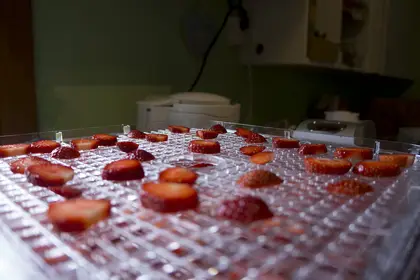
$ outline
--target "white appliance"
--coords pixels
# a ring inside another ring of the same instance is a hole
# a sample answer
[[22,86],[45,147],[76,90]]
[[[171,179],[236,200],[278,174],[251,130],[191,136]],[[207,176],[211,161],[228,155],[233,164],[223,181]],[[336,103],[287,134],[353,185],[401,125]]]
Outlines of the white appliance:
[[209,93],[189,92],[174,94],[164,98],[156,96],[137,102],[137,128],[141,130],[148,131],[165,128],[169,125],[181,125],[191,127],[203,128],[208,126],[209,121],[214,120],[233,122],[239,122],[240,116],[240,104],[232,104],[229,99],[219,95]]

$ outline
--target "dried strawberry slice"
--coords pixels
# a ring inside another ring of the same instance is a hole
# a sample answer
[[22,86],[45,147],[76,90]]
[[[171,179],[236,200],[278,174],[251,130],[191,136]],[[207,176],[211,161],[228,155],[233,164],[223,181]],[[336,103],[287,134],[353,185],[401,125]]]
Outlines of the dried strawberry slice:
[[246,138],[245,142],[250,143],[263,143],[267,141],[265,137],[257,133],[252,133]]
[[54,202],[50,204],[47,213],[48,219],[59,231],[66,232],[78,232],[83,231],[95,224],[109,217],[111,213],[111,201],[104,200],[71,199],[66,201]]
[[68,199],[71,199],[79,197],[82,195],[82,191],[78,189],[73,187],[63,186],[55,186],[51,187],[48,187],[48,189],[57,194]]
[[10,163],[10,168],[13,173],[15,173],[24,174],[27,168],[33,165],[46,164],[50,164],[50,162],[49,161],[39,157],[33,156],[28,156],[30,157],[25,157],[17,160]]
[[243,128],[237,128],[235,134],[239,136],[244,138],[248,138],[253,132],[247,129]]
[[415,160],[415,155],[413,154],[383,154],[379,155],[379,161],[390,162],[392,162],[403,168],[407,168],[413,165],[413,164]]
[[190,130],[190,128],[183,126],[178,126],[172,125],[168,127],[169,128],[167,129],[173,133],[188,133]]
[[168,140],[168,135],[164,134],[146,134],[146,140],[150,142],[164,142]]
[[221,205],[217,211],[217,215],[222,218],[231,220],[236,221],[242,223],[250,223],[259,220],[268,219],[274,216],[273,214],[265,202],[261,199],[257,197],[249,196],[244,196],[229,200],[222,201]]
[[401,171],[400,167],[396,164],[392,162],[384,161],[361,161],[354,166],[353,171],[356,175],[357,174],[369,177],[391,177],[399,175]]
[[275,137],[272,139],[273,147],[278,148],[289,148],[287,149],[294,148],[298,148],[300,147],[300,143],[299,140],[288,138]]
[[334,153],[334,156],[338,158],[346,159],[363,160],[368,160],[372,159],[373,155],[373,150],[369,148],[349,147],[340,147],[342,148],[337,148]]
[[79,151],[82,150],[89,150],[98,148],[99,144],[99,141],[94,139],[74,139],[76,140],[72,140],[71,143],[70,143],[73,148]]
[[121,159],[123,160],[118,160],[110,163],[105,166],[102,172],[102,178],[105,180],[123,181],[130,180],[141,180],[144,176],[144,171],[141,164],[138,160],[128,159]]
[[80,157],[80,153],[75,149],[70,147],[63,147],[63,146],[54,150],[51,155],[53,158],[64,159],[72,159]]
[[325,144],[304,144],[300,146],[299,150],[299,154],[306,155],[311,155],[322,154],[327,153],[327,148]]
[[212,128],[211,126],[209,130],[214,131],[220,134],[224,134],[228,132],[227,131],[222,125],[218,124],[215,125],[212,126]]
[[35,185],[47,187],[52,186],[60,186],[73,179],[74,175],[74,170],[70,167],[59,164],[42,164],[40,165],[34,165],[30,166],[26,169],[25,173],[29,182]]
[[174,168],[169,168],[163,171],[159,174],[159,181],[164,182],[180,183],[189,184],[194,184],[198,177],[198,175],[194,172],[188,169],[180,167],[172,167]]
[[265,150],[265,146],[258,146],[253,145],[249,146],[245,146],[240,148],[240,152],[245,155],[251,156],[261,152]]
[[197,136],[202,139],[213,139],[217,138],[217,137],[219,133],[214,131],[208,130],[198,130],[196,133]]
[[198,204],[199,204],[198,195],[195,189],[188,184],[166,183],[155,183],[151,182],[143,184],[142,188],[143,192],[140,197],[141,202],[143,207],[151,209],[158,212],[174,212],[197,208]]
[[92,136],[92,139],[100,141],[99,142],[99,146],[114,146],[117,142],[117,137],[113,135],[105,134],[96,134]]
[[29,144],[12,144],[10,145],[0,145],[0,158],[5,157],[9,157],[14,156],[23,155],[28,153]]
[[28,151],[30,153],[50,153],[55,149],[61,146],[58,142],[50,140],[41,140],[30,144]]
[[139,145],[133,142],[129,141],[120,141],[122,142],[117,142],[117,147],[122,151],[128,153],[135,151],[138,147]]
[[243,187],[252,188],[257,188],[268,187],[277,185],[282,184],[283,180],[275,174],[269,171],[263,170],[253,170],[241,176],[237,182],[237,183]]
[[313,173],[324,174],[339,175],[344,174],[348,172],[352,166],[352,164],[350,161],[343,159],[338,159],[316,158],[305,158],[304,163],[307,172]]
[[352,196],[362,195],[369,192],[373,192],[373,189],[369,184],[365,183],[355,180],[351,179],[346,179],[348,180],[343,180],[338,182],[329,184],[327,187],[327,191],[334,194],[340,194]]
[[217,141],[203,140],[192,140],[189,145],[189,150],[190,152],[206,154],[211,154],[220,153],[220,145]]
[[127,137],[135,139],[144,139],[146,136],[146,134],[138,130],[131,130],[127,135]]
[[138,149],[137,150],[129,154],[128,158],[131,159],[137,160],[141,162],[144,162],[154,160],[155,158],[152,154],[144,150]]
[[272,152],[261,152],[256,154],[252,156],[251,155],[250,161],[253,163],[261,165],[266,164],[273,161],[274,159],[274,153]]

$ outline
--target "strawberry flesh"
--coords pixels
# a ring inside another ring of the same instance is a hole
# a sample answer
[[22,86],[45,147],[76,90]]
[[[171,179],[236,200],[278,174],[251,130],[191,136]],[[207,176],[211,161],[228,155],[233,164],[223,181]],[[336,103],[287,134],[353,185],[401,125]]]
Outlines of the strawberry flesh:
[[173,133],[188,133],[190,130],[190,128],[183,126],[169,126],[168,129],[170,131]]
[[140,197],[140,200],[143,207],[151,209],[158,212],[174,212],[197,208],[198,204],[199,204],[198,195],[195,189],[188,184],[166,183],[155,183],[151,182],[143,184],[142,188],[143,192]]
[[209,130],[214,131],[220,134],[224,134],[228,132],[227,131],[222,125],[218,124],[215,125],[212,126],[212,128],[211,126]]
[[41,140],[30,144],[28,151],[30,153],[50,153],[55,149],[61,146],[58,142],[50,140]]
[[144,171],[141,164],[138,160],[128,159],[121,159],[123,160],[118,160],[110,163],[105,166],[102,172],[102,178],[105,180],[123,181],[130,180],[141,180],[144,176]]
[[49,161],[39,157],[34,156],[30,156],[28,157],[22,158],[10,163],[10,168],[13,173],[24,174],[27,168],[33,165],[46,164],[50,164],[50,162]]
[[304,155],[311,155],[322,154],[327,153],[327,148],[325,144],[304,144],[300,146],[299,150],[299,154]]
[[168,135],[164,134],[146,134],[146,140],[150,142],[164,142],[168,140]]
[[14,144],[10,145],[0,145],[0,158],[7,157],[22,155],[27,154],[30,145],[28,144]]
[[272,152],[261,152],[256,154],[252,156],[251,155],[250,161],[253,163],[261,165],[266,164],[273,161],[274,159],[274,153]]
[[135,151],[138,147],[139,145],[133,142],[129,141],[123,141],[121,142],[117,142],[117,145],[120,150],[124,152],[129,153]]
[[324,174],[339,175],[344,174],[348,172],[352,166],[352,164],[350,161],[343,159],[336,159],[316,158],[304,158],[304,164],[307,172],[320,174]]
[[194,184],[198,177],[198,175],[194,172],[188,169],[180,167],[172,167],[174,168],[169,168],[163,171],[159,174],[159,181],[164,182],[180,183],[187,184]]
[[334,153],[334,156],[337,158],[347,159],[360,160],[368,160],[372,159],[373,155],[373,150],[369,148],[363,148],[351,147],[345,148],[347,147],[343,147],[341,148],[337,148]]
[[345,195],[352,196],[362,195],[369,192],[373,192],[373,189],[369,184],[365,183],[355,180],[351,179],[346,179],[348,180],[343,180],[336,183],[332,183],[327,186],[327,191],[334,194],[341,194]]
[[298,140],[294,139],[277,137],[275,137],[272,139],[273,147],[278,148],[289,148],[287,149],[294,148],[298,148],[300,147],[300,143]]
[[138,149],[137,150],[129,154],[128,157],[130,159],[139,160],[137,161],[144,162],[154,160],[155,158],[152,154],[144,150]]
[[249,196],[244,196],[229,200],[222,201],[221,205],[217,212],[218,217],[235,221],[246,224],[259,220],[269,219],[269,218],[273,217],[273,214],[265,202],[261,199],[257,197]]
[[79,151],[82,150],[89,150],[98,148],[99,144],[99,141],[94,139],[74,139],[76,140],[72,140],[71,143],[70,143],[73,148]]
[[33,165],[27,168],[25,172],[28,181],[34,185],[46,187],[53,186],[62,186],[67,182],[73,179],[74,175],[74,170],[70,167],[59,164],[42,164],[40,165]]
[[144,139],[146,136],[146,134],[138,130],[131,130],[127,135],[127,137],[135,139]]
[[247,129],[243,128],[237,128],[235,134],[239,136],[244,138],[248,138],[253,132]]
[[78,232],[83,231],[95,224],[109,217],[111,213],[111,205],[110,201],[106,200],[71,199],[66,201],[54,202],[50,204],[47,213],[48,220],[60,231],[65,232]]
[[57,148],[51,154],[53,158],[62,159],[72,159],[80,157],[80,153],[75,149],[70,147],[62,147],[64,146]]
[[407,168],[413,165],[413,164],[415,160],[415,155],[413,154],[383,154],[379,155],[379,161],[390,162],[392,162],[403,168]]
[[105,134],[96,134],[92,136],[92,139],[100,141],[99,142],[99,146],[114,146],[117,142],[117,137],[113,135]]
[[194,153],[211,154],[220,153],[220,145],[217,141],[203,140],[192,140],[189,144],[189,151]]
[[79,197],[82,195],[82,191],[76,188],[65,186],[54,186],[52,187],[48,187],[48,189],[57,194],[67,199],[71,199]]
[[217,138],[217,137],[219,133],[214,131],[208,130],[198,130],[196,133],[197,137],[201,138],[202,139],[213,139]]
[[399,175],[401,171],[400,167],[396,164],[392,162],[384,161],[361,161],[354,166],[353,171],[356,174],[369,177],[393,177]]
[[261,152],[265,150],[265,146],[256,146],[250,145],[252,146],[245,146],[240,148],[240,152],[245,155],[251,156]]
[[241,176],[237,182],[237,183],[243,187],[252,188],[257,188],[268,187],[277,185],[282,184],[283,180],[275,174],[269,171],[263,170],[253,170]]
[[257,133],[252,133],[246,138],[245,142],[250,143],[263,143],[267,141],[265,137]]

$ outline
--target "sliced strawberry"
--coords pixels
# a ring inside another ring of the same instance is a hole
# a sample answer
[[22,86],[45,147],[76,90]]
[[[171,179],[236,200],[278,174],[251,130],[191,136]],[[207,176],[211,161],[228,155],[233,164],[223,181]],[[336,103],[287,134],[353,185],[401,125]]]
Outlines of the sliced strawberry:
[[245,197],[240,197],[230,200],[226,200],[222,202],[217,212],[217,215],[222,218],[236,221],[242,223],[250,223],[254,221],[272,218],[273,214],[265,202],[261,199],[257,197],[249,196],[243,196]]
[[166,183],[156,183],[151,182],[143,184],[142,189],[145,192],[141,194],[140,199],[143,207],[151,209],[158,212],[174,212],[197,208],[198,204],[199,204],[198,195],[195,189],[188,184]]
[[123,160],[118,160],[110,163],[105,166],[102,172],[102,178],[106,180],[122,181],[131,180],[141,180],[144,176],[144,172],[141,164],[138,160],[128,159],[121,159]]
[[127,137],[135,139],[144,139],[146,136],[146,134],[138,130],[131,130],[127,135]]
[[240,152],[245,155],[251,156],[261,152],[265,150],[265,146],[256,146],[253,145],[249,146],[245,146],[240,148]]
[[57,194],[65,198],[70,199],[76,198],[81,196],[82,192],[81,190],[72,187],[64,186],[56,186],[52,187],[49,187],[48,189]]
[[55,149],[61,146],[58,142],[50,140],[41,140],[30,144],[28,151],[30,153],[50,153]]
[[189,144],[189,150],[190,152],[206,154],[211,154],[220,153],[220,145],[217,141],[203,140],[192,140]]
[[215,131],[207,130],[198,130],[196,133],[197,136],[202,139],[212,139],[217,138],[217,137],[219,133]]
[[113,135],[105,134],[96,134],[92,136],[92,139],[100,141],[99,142],[99,146],[114,146],[117,142],[117,137]]
[[299,140],[288,138],[277,137],[273,137],[272,141],[273,145],[273,147],[278,148],[298,148],[300,147],[300,143]]
[[237,128],[235,134],[239,136],[244,138],[248,138],[253,132],[247,129],[243,128]]
[[144,150],[139,149],[129,154],[128,158],[131,159],[137,160],[141,162],[144,162],[154,160],[155,158],[152,154]]
[[251,188],[256,188],[267,187],[282,184],[283,180],[275,174],[269,171],[263,170],[253,170],[241,176],[237,182],[240,185],[244,187]]
[[352,166],[352,164],[350,161],[343,159],[337,159],[317,158],[304,158],[304,164],[307,172],[313,173],[324,174],[330,174],[339,175],[344,174],[348,172]]
[[215,125],[212,126],[212,128],[211,126],[209,130],[214,131],[220,134],[224,134],[228,132],[227,131],[222,125],[218,124]]
[[334,153],[334,156],[338,158],[346,159],[361,160],[367,160],[372,159],[373,155],[373,150],[369,148],[349,147],[343,147],[341,148],[337,148]]
[[407,168],[413,165],[413,164],[415,160],[415,155],[413,154],[383,154],[379,155],[379,161],[390,162],[392,162],[403,168]]
[[80,153],[75,149],[70,147],[66,147],[60,146],[62,147],[57,148],[52,152],[52,156],[53,158],[64,159],[72,159],[80,157]]
[[183,126],[178,126],[172,125],[168,127],[169,128],[167,129],[173,133],[188,133],[190,130],[190,128]]
[[139,145],[133,142],[129,141],[120,141],[122,142],[117,142],[117,145],[120,150],[124,152],[129,153],[135,151],[138,147]]
[[79,151],[82,150],[89,150],[98,148],[99,144],[99,141],[94,139],[76,139],[71,141],[71,146],[75,149]]
[[106,200],[71,199],[73,200],[54,202],[50,204],[47,213],[49,221],[59,230],[63,232],[78,232],[83,231],[95,224],[109,217],[111,213],[111,205],[110,201]]
[[299,150],[299,154],[304,155],[311,155],[322,154],[327,153],[327,148],[325,144],[304,144],[300,146]]
[[10,168],[13,173],[15,173],[24,174],[26,170],[29,166],[43,164],[50,164],[50,162],[49,161],[39,157],[33,156],[27,156],[29,157],[22,158],[17,160],[10,163]]
[[256,154],[252,156],[251,156],[250,160],[252,163],[259,164],[261,165],[266,164],[273,161],[274,159],[274,153],[272,152],[261,152]]
[[214,166],[214,164],[208,163],[199,163],[191,165],[191,168],[195,168],[196,169],[201,168],[210,167]]
[[357,174],[369,177],[391,177],[399,175],[401,171],[399,165],[396,164],[392,162],[384,161],[361,161],[354,166],[353,171],[356,175]]
[[263,143],[267,141],[265,137],[257,133],[252,133],[246,138],[245,142],[250,143]]
[[348,180],[343,180],[336,183],[332,183],[327,186],[327,191],[334,194],[342,194],[352,196],[361,195],[369,192],[373,192],[373,189],[369,184],[365,183],[355,180],[351,179],[346,179]]
[[8,157],[22,155],[27,154],[29,146],[31,146],[28,144],[14,144],[10,145],[0,145],[0,158],[4,157]]
[[164,134],[146,134],[146,140],[150,142],[164,142],[168,140],[168,135]]
[[60,186],[73,179],[74,175],[74,170],[70,167],[59,164],[43,164],[39,165],[32,165],[26,169],[25,173],[29,182],[35,185],[47,187],[52,186]]
[[188,169],[180,167],[172,167],[174,168],[169,168],[163,171],[159,174],[159,181],[164,182],[180,183],[189,184],[194,184],[198,177],[198,175],[194,172]]

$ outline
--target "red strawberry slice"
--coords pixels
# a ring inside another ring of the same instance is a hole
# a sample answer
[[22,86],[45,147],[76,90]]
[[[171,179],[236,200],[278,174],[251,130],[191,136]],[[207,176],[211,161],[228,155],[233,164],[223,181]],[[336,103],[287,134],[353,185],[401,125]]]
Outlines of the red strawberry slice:
[[192,140],[189,144],[189,150],[190,152],[206,154],[211,154],[220,153],[220,145],[217,141],[203,140]]
[[79,151],[82,150],[89,150],[98,148],[99,144],[99,141],[94,139],[76,139],[71,141],[71,146],[75,149]]
[[338,159],[316,158],[304,158],[304,164],[307,172],[320,174],[324,174],[339,175],[344,174],[348,172],[352,166],[352,164],[350,161],[343,159]]
[[300,147],[300,143],[299,140],[289,138],[275,137],[272,139],[273,147],[278,148],[298,148]]
[[252,133],[246,138],[245,142],[250,143],[263,143],[267,141],[265,137],[257,133]]
[[244,196],[229,200],[222,201],[221,205],[217,211],[217,215],[222,218],[231,220],[236,221],[242,223],[250,223],[259,220],[269,219],[269,218],[273,217],[273,214],[265,202],[261,199],[257,197],[249,196]]
[[188,133],[190,130],[190,128],[183,126],[178,126],[172,125],[168,127],[169,131],[171,131],[173,133]]
[[142,189],[145,192],[141,194],[140,199],[143,207],[151,209],[158,212],[174,212],[197,208],[198,204],[199,204],[198,195],[195,189],[188,184],[166,183],[156,183],[151,182],[143,184]]
[[144,150],[139,149],[129,154],[128,158],[131,159],[137,160],[141,162],[144,162],[154,160],[155,158],[152,154]]
[[240,148],[240,152],[245,155],[251,156],[261,152],[265,150],[265,147],[263,146],[256,146],[252,145],[250,146],[245,146]]
[[299,150],[299,154],[304,155],[311,155],[322,154],[327,153],[327,148],[325,144],[304,144],[300,146]]
[[202,139],[212,139],[217,138],[217,137],[219,133],[215,131],[207,130],[198,130],[196,133],[196,135]]
[[211,126],[209,130],[214,131],[218,133],[223,134],[227,133],[227,130],[222,125],[218,124],[215,125],[212,126],[212,128]]
[[327,186],[327,191],[334,194],[340,194],[352,196],[362,195],[369,192],[373,192],[373,189],[369,184],[365,183],[355,180],[351,179],[346,179],[348,180],[343,180],[336,183],[332,183]]
[[248,138],[253,132],[247,129],[243,128],[237,128],[235,134],[239,136],[244,138]]
[[168,140],[168,135],[164,134],[146,134],[146,140],[150,142],[164,142]]
[[273,161],[274,159],[274,153],[272,152],[261,152],[256,154],[252,156],[251,155],[250,161],[253,163],[261,165],[266,164]]
[[29,182],[35,185],[47,187],[52,186],[60,186],[73,179],[74,175],[74,170],[70,167],[59,164],[43,164],[39,165],[32,165],[26,169],[25,173]]
[[50,204],[47,213],[48,219],[59,231],[66,232],[78,232],[83,231],[95,224],[109,217],[111,213],[111,205],[110,201],[106,200],[71,199],[66,201],[54,202]]
[[384,161],[361,161],[354,166],[353,171],[356,175],[357,174],[369,177],[391,177],[399,175],[401,171],[399,166],[396,164],[392,162]]
[[146,136],[146,134],[138,130],[131,130],[127,135],[127,137],[135,139],[144,139]]
[[369,148],[349,147],[343,147],[341,148],[337,148],[334,153],[334,156],[338,158],[346,159],[361,160],[367,160],[372,159],[373,155],[373,150]]
[[379,155],[379,161],[390,162],[392,162],[403,168],[407,168],[413,165],[413,164],[415,160],[415,155],[413,154],[383,154]]
[[24,174],[27,168],[33,165],[46,164],[50,164],[50,162],[49,161],[39,157],[34,156],[31,156],[23,158],[17,160],[10,163],[10,168],[13,173],[15,173]]
[[198,175],[194,172],[188,169],[180,167],[172,167],[174,168],[169,168],[163,171],[159,174],[159,181],[164,182],[180,183],[187,184],[194,184],[198,177]]
[[0,145],[0,158],[4,157],[8,157],[22,155],[27,154],[29,146],[31,146],[28,144],[14,144],[10,145]]
[[99,146],[114,146],[117,142],[117,137],[113,135],[105,134],[96,134],[92,136],[92,139],[100,141],[99,142]]
[[131,180],[141,180],[144,176],[144,172],[141,164],[138,160],[128,159],[121,159],[123,160],[118,160],[110,163],[105,166],[102,173],[102,178],[106,180],[122,181]]
[[82,192],[81,190],[72,187],[64,186],[56,186],[52,187],[49,187],[48,189],[57,194],[65,198],[70,199],[76,198],[81,196]]
[[129,153],[135,151],[138,147],[139,145],[133,142],[129,141],[120,141],[122,142],[117,142],[117,145],[120,150],[124,152]]
[[41,140],[30,144],[28,151],[30,153],[50,153],[55,149],[61,146],[58,142],[50,140]]
[[56,149],[52,152],[52,156],[53,158],[64,159],[72,159],[80,157],[80,153],[75,149],[70,147],[63,147],[63,146]]
[[268,187],[281,184],[283,180],[275,174],[269,171],[263,170],[253,170],[241,176],[237,182],[237,183],[243,187],[252,188],[257,188]]
[[194,164],[190,167],[196,169],[202,168],[215,166],[213,165],[215,164],[208,163],[196,163],[198,164]]

